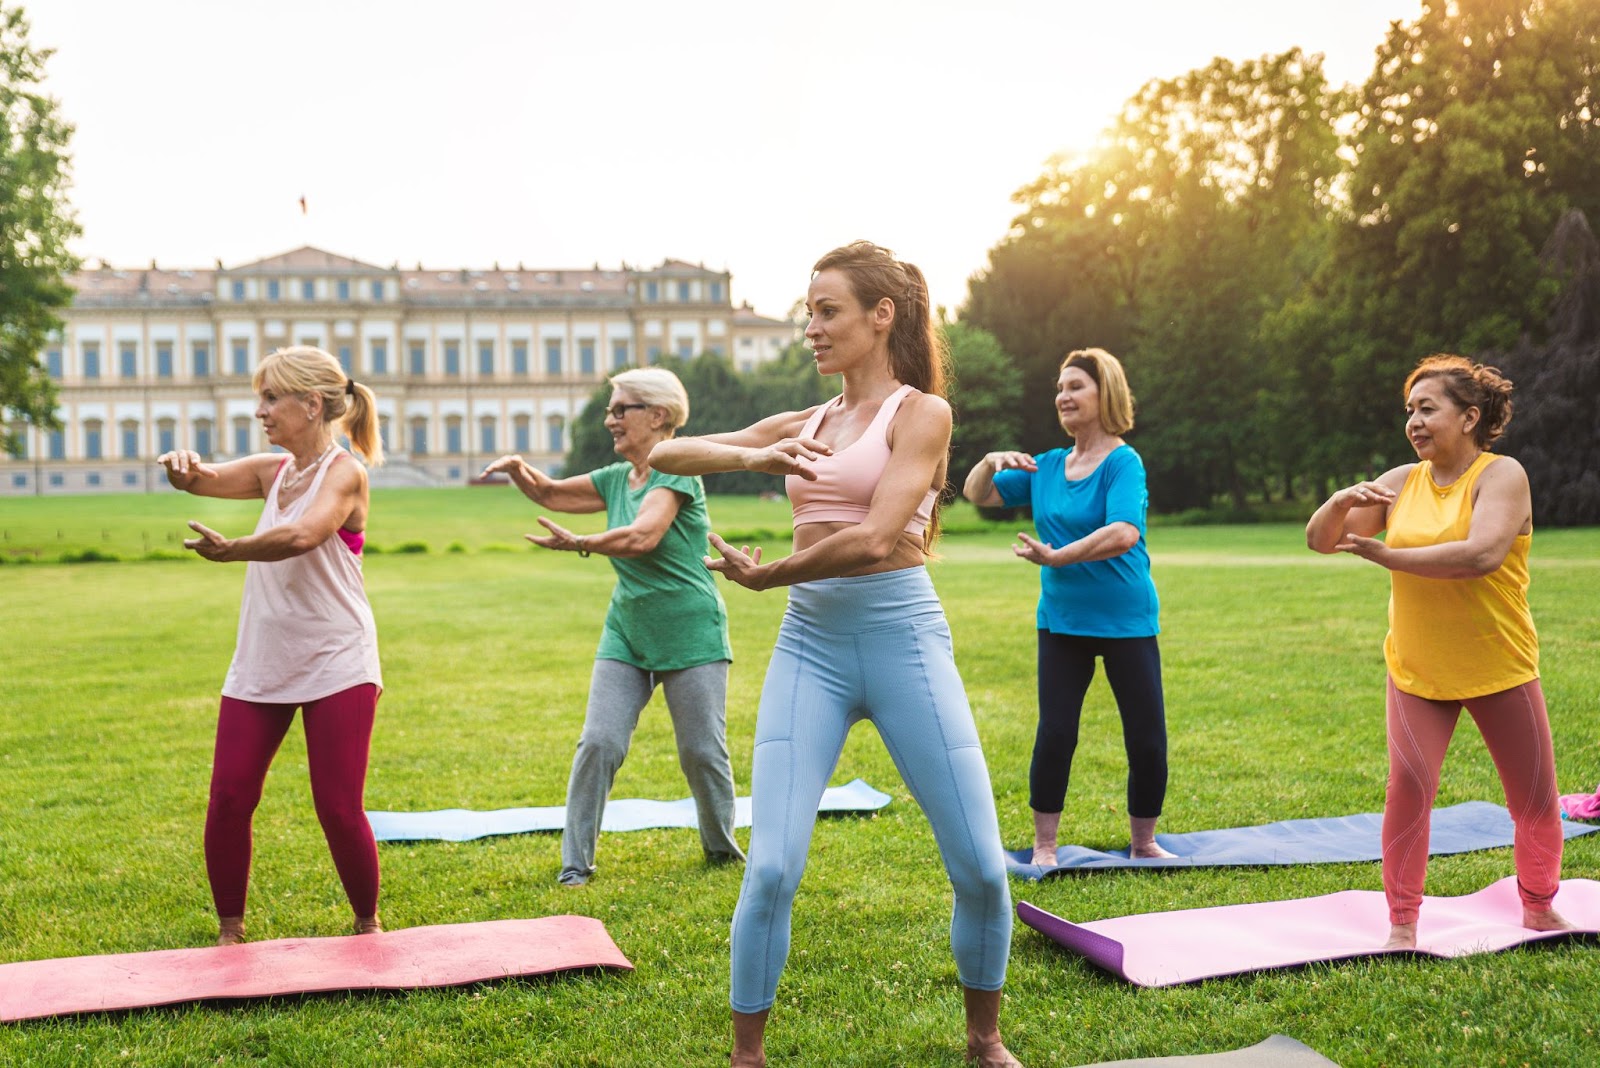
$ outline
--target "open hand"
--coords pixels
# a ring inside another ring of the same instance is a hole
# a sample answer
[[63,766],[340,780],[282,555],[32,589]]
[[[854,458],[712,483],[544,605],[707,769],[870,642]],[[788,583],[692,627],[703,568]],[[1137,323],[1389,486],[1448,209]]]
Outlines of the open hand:
[[709,534],[708,541],[721,558],[704,557],[703,562],[707,569],[719,573],[737,584],[753,590],[765,589],[760,568],[762,549],[745,546],[736,549],[714,532]]
[[231,546],[230,539],[196,521],[189,521],[188,526],[199,534],[198,538],[183,540],[184,548],[194,551],[203,558],[218,562],[228,561],[228,551]]
[[1019,532],[1017,538],[1020,543],[1011,547],[1016,556],[1041,566],[1057,566],[1057,550],[1031,536],[1025,532]]
[[507,473],[513,477],[520,473],[525,464],[521,456],[516,454],[507,454],[496,459],[485,466],[482,471],[480,477],[498,473]]
[[1338,491],[1332,499],[1336,506],[1347,509],[1376,505],[1388,505],[1394,502],[1397,495],[1393,489],[1377,481],[1365,481]]
[[1349,533],[1345,533],[1334,547],[1335,551],[1346,552],[1383,566],[1388,566],[1386,562],[1389,549],[1385,542],[1378,539]]
[[1032,455],[1024,452],[1014,451],[999,451],[986,454],[984,458],[994,472],[1006,469],[1017,468],[1029,471],[1037,471],[1037,463]]
[[813,482],[817,476],[807,463],[832,454],[833,448],[815,439],[809,438],[786,438],[764,448],[749,450],[743,459],[744,469],[778,475],[794,475]]
[[170,473],[186,477],[192,474],[209,478],[218,478],[219,474],[216,469],[202,462],[200,454],[192,450],[178,449],[162,453],[155,461]]
[[583,547],[579,543],[579,538],[570,531],[546,517],[541,516],[536,520],[549,531],[549,535],[526,534],[525,538],[534,544],[554,550],[577,551]]

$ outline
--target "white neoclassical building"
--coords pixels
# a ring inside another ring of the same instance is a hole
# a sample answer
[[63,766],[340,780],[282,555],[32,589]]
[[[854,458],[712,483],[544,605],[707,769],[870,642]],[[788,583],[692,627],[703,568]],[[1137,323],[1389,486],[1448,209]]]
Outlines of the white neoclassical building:
[[208,269],[93,269],[74,275],[75,303],[62,314],[67,326],[43,356],[59,388],[60,431],[23,427],[24,455],[0,458],[0,494],[140,492],[167,488],[152,460],[177,445],[220,460],[264,449],[250,377],[261,355],[291,343],[316,345],[337,356],[352,376],[374,388],[391,465],[381,477],[391,484],[465,484],[492,456],[519,451],[540,467],[559,470],[571,429],[596,385],[615,370],[710,351],[727,356],[741,372],[777,357],[798,335],[797,325],[731,304],[728,273],[670,259],[654,268],[408,270],[385,268],[307,247],[251,263]]

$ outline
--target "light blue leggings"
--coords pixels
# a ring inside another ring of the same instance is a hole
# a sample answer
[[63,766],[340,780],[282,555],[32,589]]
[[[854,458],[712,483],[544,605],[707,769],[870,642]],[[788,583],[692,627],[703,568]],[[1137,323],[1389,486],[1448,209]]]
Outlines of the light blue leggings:
[[1008,956],[1012,916],[993,794],[964,687],[955,666],[948,624],[925,568],[919,567],[861,577],[819,580],[791,587],[788,606],[766,677],[758,715],[752,771],[753,820],[748,861],[732,925],[730,1002],[735,1012],[754,1013],[771,1007],[790,946],[791,908],[803,872],[820,799],[838,761],[849,728],[862,719],[872,720],[909,789],[930,821],[954,892],[951,940],[962,986],[987,992],[1002,988]]

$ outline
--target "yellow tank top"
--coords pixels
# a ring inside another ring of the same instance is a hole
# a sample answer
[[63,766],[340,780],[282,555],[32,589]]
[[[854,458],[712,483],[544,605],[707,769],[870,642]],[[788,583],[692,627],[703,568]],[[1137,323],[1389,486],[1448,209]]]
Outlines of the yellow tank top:
[[[1528,604],[1530,533],[1517,535],[1502,565],[1489,575],[1468,579],[1428,578],[1391,571],[1390,627],[1384,646],[1389,673],[1400,691],[1433,700],[1459,700],[1507,690],[1538,678],[1539,644]],[[1389,515],[1386,543],[1395,548],[1428,546],[1467,539],[1472,518],[1474,486],[1485,469],[1501,457],[1485,452],[1449,487],[1435,484],[1430,461],[1421,461],[1412,469]]]

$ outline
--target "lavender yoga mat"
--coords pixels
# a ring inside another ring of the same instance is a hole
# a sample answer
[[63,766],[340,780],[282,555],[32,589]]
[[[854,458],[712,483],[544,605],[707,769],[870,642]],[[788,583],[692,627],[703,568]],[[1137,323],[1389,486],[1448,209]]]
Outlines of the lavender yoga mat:
[[1098,1062],[1083,1068],[1180,1068],[1340,1068],[1337,1064],[1294,1039],[1281,1035],[1274,1035],[1256,1045],[1243,1049],[1213,1054],[1183,1055]]
[[[456,809],[415,812],[368,811],[367,816],[377,841],[409,841],[426,840],[467,841],[489,836],[561,830],[565,822],[565,806],[548,806],[481,811]],[[631,831],[652,828],[696,828],[697,816],[694,799],[686,798],[671,802],[639,799],[620,799],[607,802],[601,829],[605,832]],[[893,798],[857,778],[846,785],[827,788],[819,804],[819,813],[869,812],[885,808]],[[735,827],[751,826],[751,798],[735,798]]]
[[[1080,870],[1140,867],[1156,868],[1356,862],[1381,860],[1380,837],[1382,814],[1369,813],[1349,816],[1299,819],[1248,827],[1174,834],[1159,834],[1156,841],[1178,857],[1171,859],[1130,859],[1125,851],[1103,852],[1069,844],[1057,850],[1058,867],[1041,867],[1031,863],[1031,849],[1006,853],[1009,874],[1032,881]],[[1429,855],[1444,855],[1512,845],[1513,824],[1505,807],[1478,800],[1432,810]],[[1563,822],[1563,834],[1569,838],[1600,831],[1600,827]]]
[[372,935],[274,940],[223,947],[195,948],[31,961],[0,965],[0,1023],[72,1014],[133,1009],[215,999],[234,999],[346,990],[386,990],[457,986],[481,981],[597,967],[633,969],[598,919],[564,916],[417,927]]
[[[1016,906],[1021,921],[1106,971],[1137,986],[1156,987],[1323,961],[1414,951],[1380,949],[1389,932],[1388,914],[1384,894],[1374,891],[1345,891],[1318,897],[1136,915],[1075,924],[1023,901]],[[1496,951],[1531,942],[1570,937],[1574,932],[1535,932],[1520,926],[1521,906],[1514,877],[1507,877],[1474,894],[1457,897],[1426,897],[1420,911],[1417,953],[1446,958]],[[1554,905],[1584,935],[1600,934],[1600,881],[1564,879]]]

